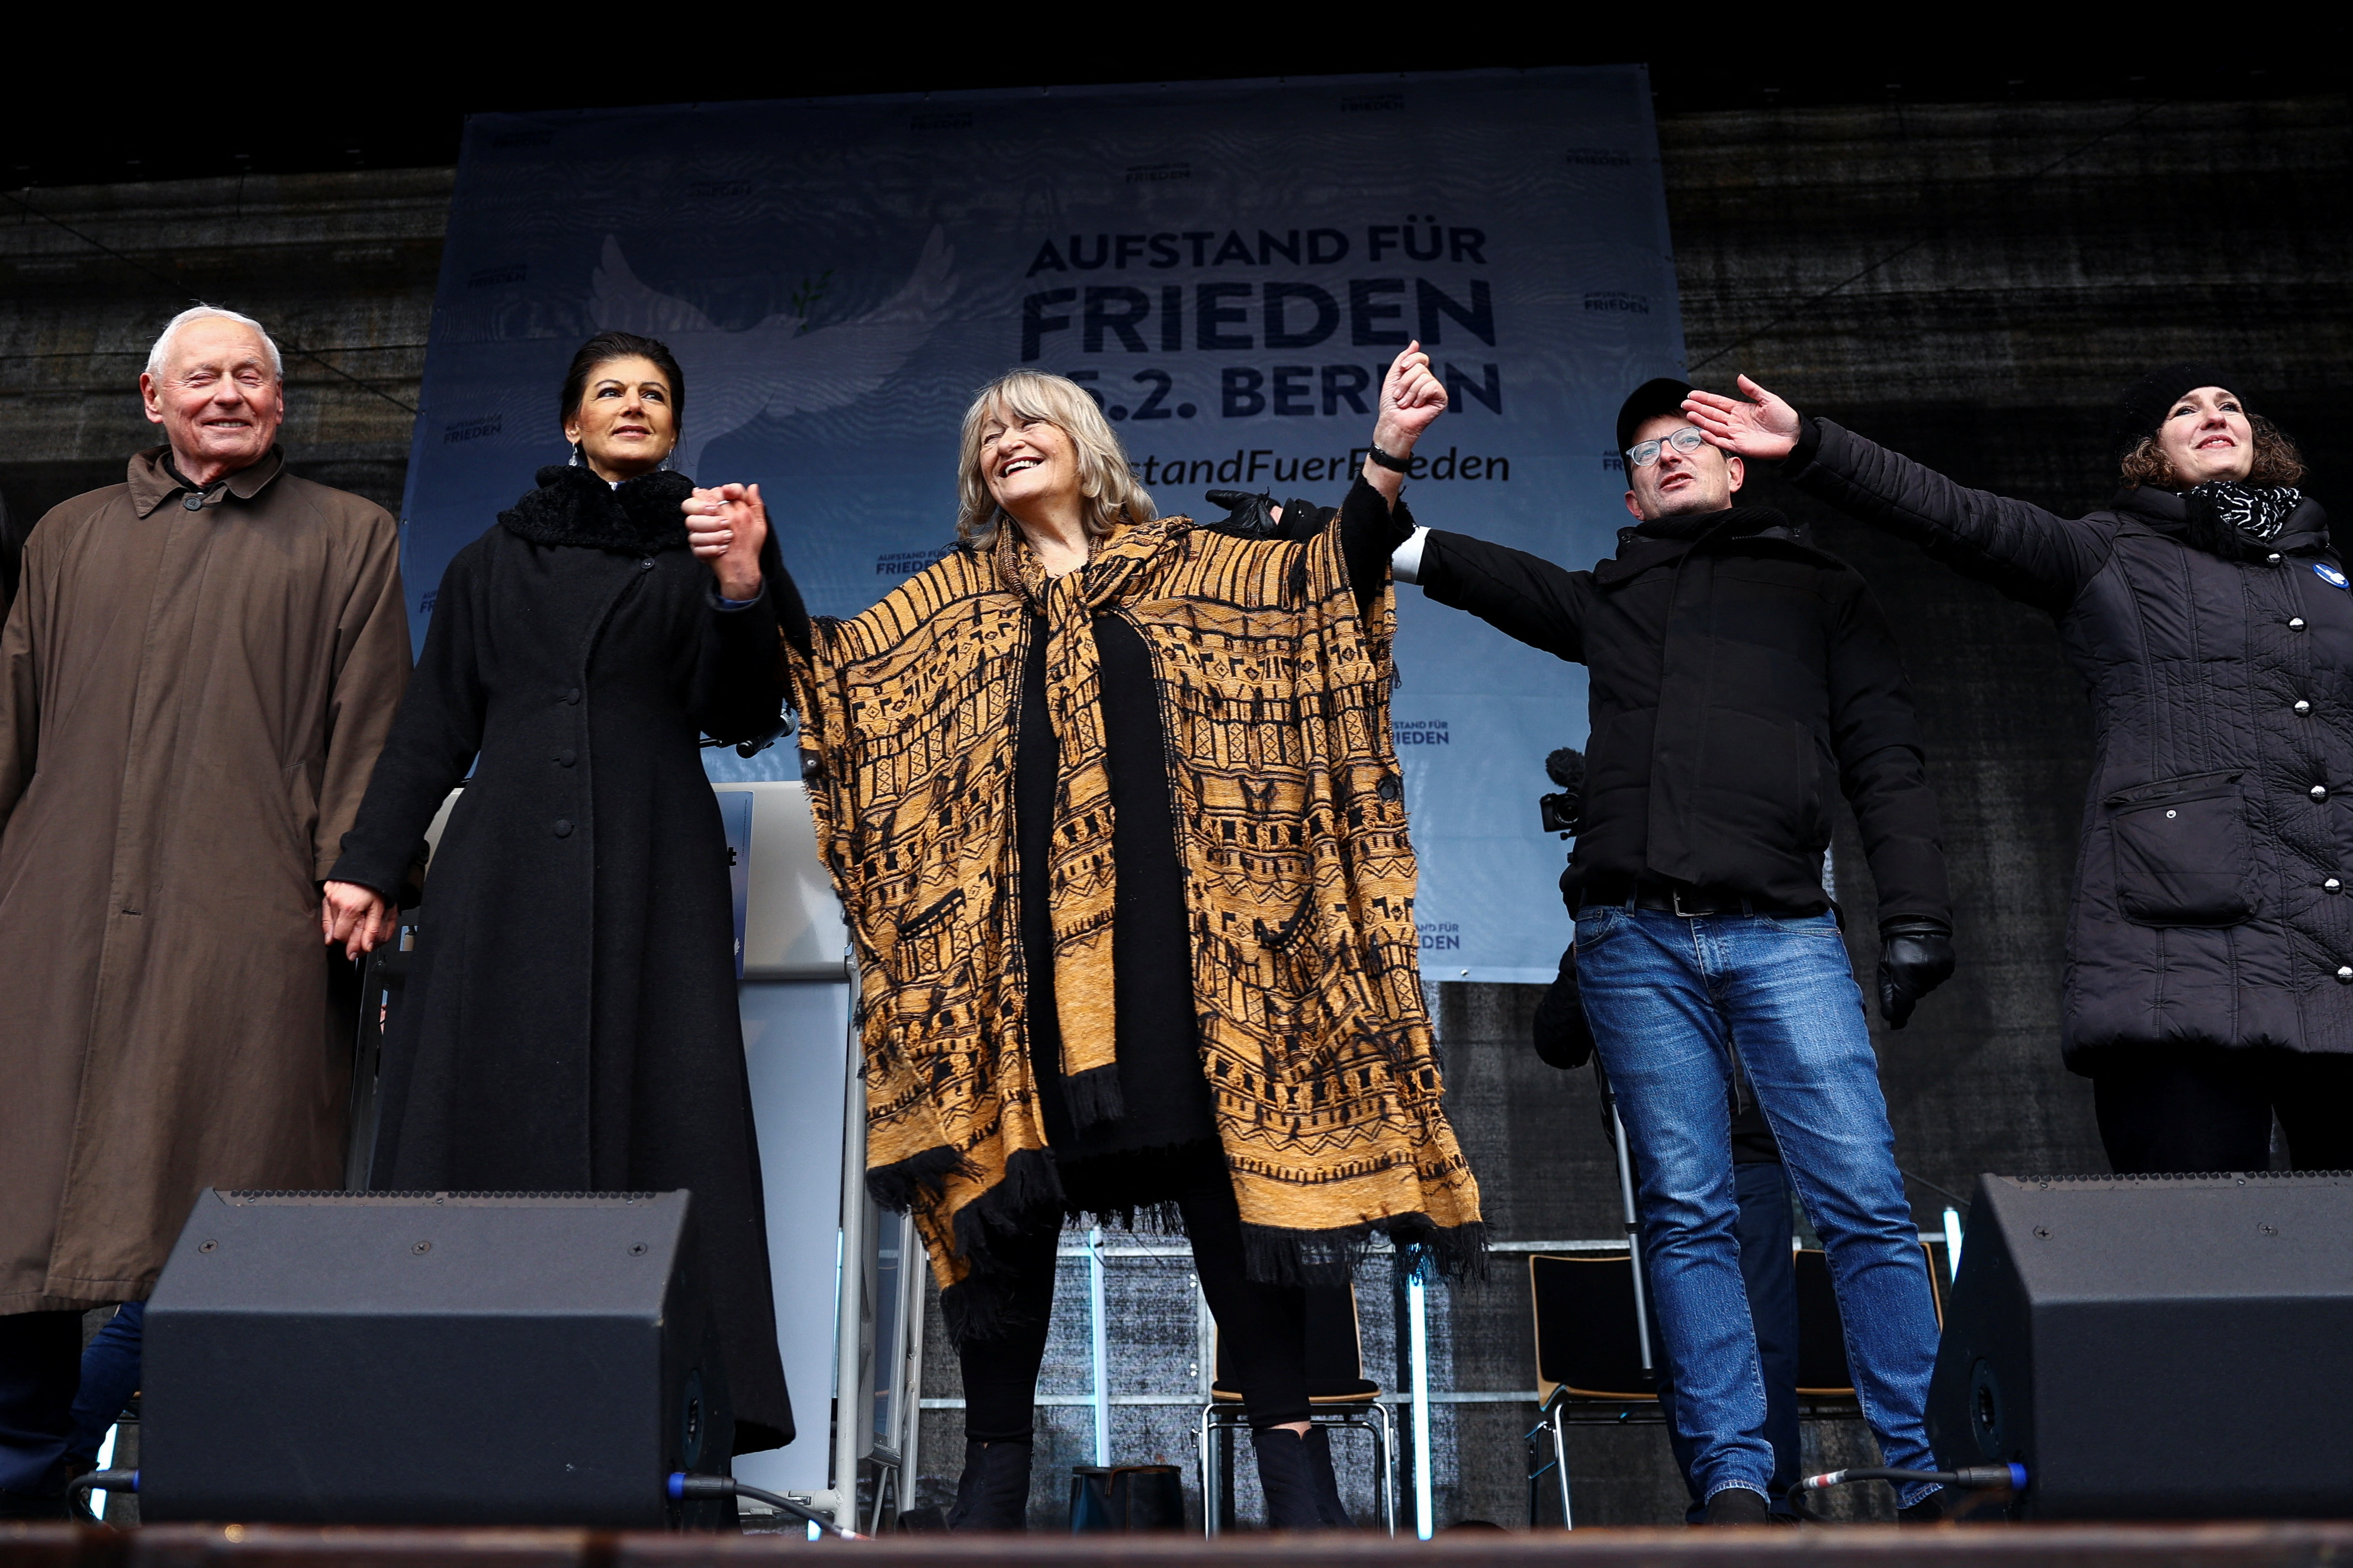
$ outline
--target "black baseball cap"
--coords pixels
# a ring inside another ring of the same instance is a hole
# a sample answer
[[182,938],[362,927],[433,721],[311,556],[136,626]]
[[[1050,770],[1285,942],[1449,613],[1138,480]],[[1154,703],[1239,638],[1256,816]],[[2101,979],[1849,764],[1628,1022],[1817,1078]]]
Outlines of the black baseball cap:
[[1616,429],[1619,452],[1623,453],[1634,444],[1634,434],[1645,421],[1664,415],[1680,415],[1683,400],[1693,390],[1690,384],[1673,377],[1659,377],[1643,384],[1626,398],[1618,415]]

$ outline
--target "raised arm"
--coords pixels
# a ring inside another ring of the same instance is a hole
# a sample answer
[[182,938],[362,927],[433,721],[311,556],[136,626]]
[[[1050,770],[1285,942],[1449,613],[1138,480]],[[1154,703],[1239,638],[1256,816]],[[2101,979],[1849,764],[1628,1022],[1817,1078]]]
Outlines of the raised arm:
[[[1415,535],[1413,560],[1399,559],[1398,579],[1417,583],[1430,598],[1474,615],[1514,638],[1572,662],[1584,662],[1583,628],[1593,589],[1589,572],[1571,572],[1544,558],[1461,534],[1430,529]],[[1401,504],[1397,510],[1409,528],[1413,521]]]
[[2020,600],[2055,614],[2064,608],[2104,565],[2111,550],[2109,531],[2091,521],[2063,519],[2031,504],[1966,487],[1826,420],[1810,419],[1745,375],[1737,379],[1746,401],[1694,390],[1683,410],[1715,445],[1748,459],[1782,461],[1782,473],[1799,487],[1865,522],[1918,545],[1932,558]]
[[813,648],[810,618],[797,586],[785,568],[757,485],[729,484],[708,489],[699,488],[681,504],[693,553],[713,564],[723,584],[727,577],[719,565],[733,557],[738,576],[749,541],[749,555],[755,564],[750,574],[751,592],[744,597],[760,596],[768,600],[775,626],[805,657]]

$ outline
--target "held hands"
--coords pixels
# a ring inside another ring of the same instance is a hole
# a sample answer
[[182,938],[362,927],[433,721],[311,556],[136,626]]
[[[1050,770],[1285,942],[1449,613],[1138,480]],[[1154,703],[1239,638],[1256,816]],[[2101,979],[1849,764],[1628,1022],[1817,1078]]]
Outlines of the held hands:
[[330,880],[323,885],[322,924],[324,945],[344,944],[346,956],[353,961],[392,937],[397,920],[384,898],[373,889],[351,882]]
[[768,534],[767,518],[756,485],[728,484],[713,489],[696,489],[681,504],[692,552],[712,566],[722,597],[744,602],[759,596],[763,584],[760,557]]
[[1683,404],[1683,412],[1714,446],[1746,459],[1777,460],[1787,457],[1796,445],[1800,433],[1800,416],[1792,406],[1744,375],[1737,376],[1737,384],[1753,401],[1747,402],[1694,389]]
[[1400,353],[1387,372],[1379,394],[1374,441],[1391,456],[1407,457],[1425,429],[1447,408],[1449,400],[1444,385],[1430,370],[1430,361],[1416,342]]
[[[1382,381],[1373,443],[1390,457],[1409,458],[1420,435],[1447,407],[1449,399],[1444,385],[1430,370],[1429,358],[1416,341],[1397,356]],[[1392,503],[1401,490],[1406,475],[1374,463],[1368,456],[1362,469],[1365,479]]]
[[1949,932],[1940,922],[1923,919],[1898,919],[1882,926],[1882,957],[1878,973],[1881,1014],[1890,1029],[1903,1029],[1919,1000],[1951,976],[1957,962]]

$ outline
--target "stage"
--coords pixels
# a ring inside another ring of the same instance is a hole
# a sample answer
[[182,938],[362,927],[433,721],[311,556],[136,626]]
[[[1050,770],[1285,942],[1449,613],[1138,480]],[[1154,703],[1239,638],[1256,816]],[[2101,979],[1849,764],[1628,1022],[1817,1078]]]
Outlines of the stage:
[[933,1535],[813,1544],[795,1535],[720,1535],[542,1530],[458,1530],[160,1525],[122,1531],[61,1525],[0,1524],[0,1568],[413,1568],[463,1563],[505,1568],[668,1568],[758,1562],[817,1552],[850,1557],[873,1568],[1178,1568],[1198,1563],[1344,1565],[1412,1558],[1450,1568],[1535,1568],[1571,1558],[1588,1568],[1641,1568],[1747,1563],[1948,1564],[1959,1568],[2320,1568],[2353,1559],[2353,1521],[2281,1523],[1777,1528],[1721,1531],[1683,1529],[1593,1529],[1567,1532],[1454,1531],[1429,1542],[1389,1542],[1363,1531],[1298,1536],[1230,1535],[1212,1543],[1192,1536],[1103,1533],[1080,1537],[1029,1533],[956,1539]]

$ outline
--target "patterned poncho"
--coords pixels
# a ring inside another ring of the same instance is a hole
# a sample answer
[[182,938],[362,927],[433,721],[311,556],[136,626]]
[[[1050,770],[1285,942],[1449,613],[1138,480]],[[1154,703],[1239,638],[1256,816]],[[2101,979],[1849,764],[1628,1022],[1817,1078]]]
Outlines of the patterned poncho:
[[953,1322],[971,1331],[991,1316],[992,1237],[1060,1203],[1028,1050],[1012,782],[1025,655],[1043,612],[1049,696],[1060,752],[1051,879],[1054,958],[1065,1072],[1101,1114],[1117,1114],[1107,918],[1113,881],[1089,616],[1117,613],[1141,632],[1156,670],[1189,925],[1195,1010],[1217,1128],[1242,1219],[1250,1273],[1273,1280],[1334,1278],[1376,1231],[1432,1246],[1442,1264],[1475,1256],[1482,1239],[1476,1185],[1446,1121],[1417,962],[1415,868],[1388,716],[1388,596],[1360,619],[1335,524],[1307,543],[1239,540],[1173,518],[1122,528],[1078,574],[1048,584],[1008,527],[994,552],[962,546],[855,619],[814,621],[811,655],[786,649],[820,847],[840,891],[860,961],[870,1184],[880,1202],[913,1211]]

